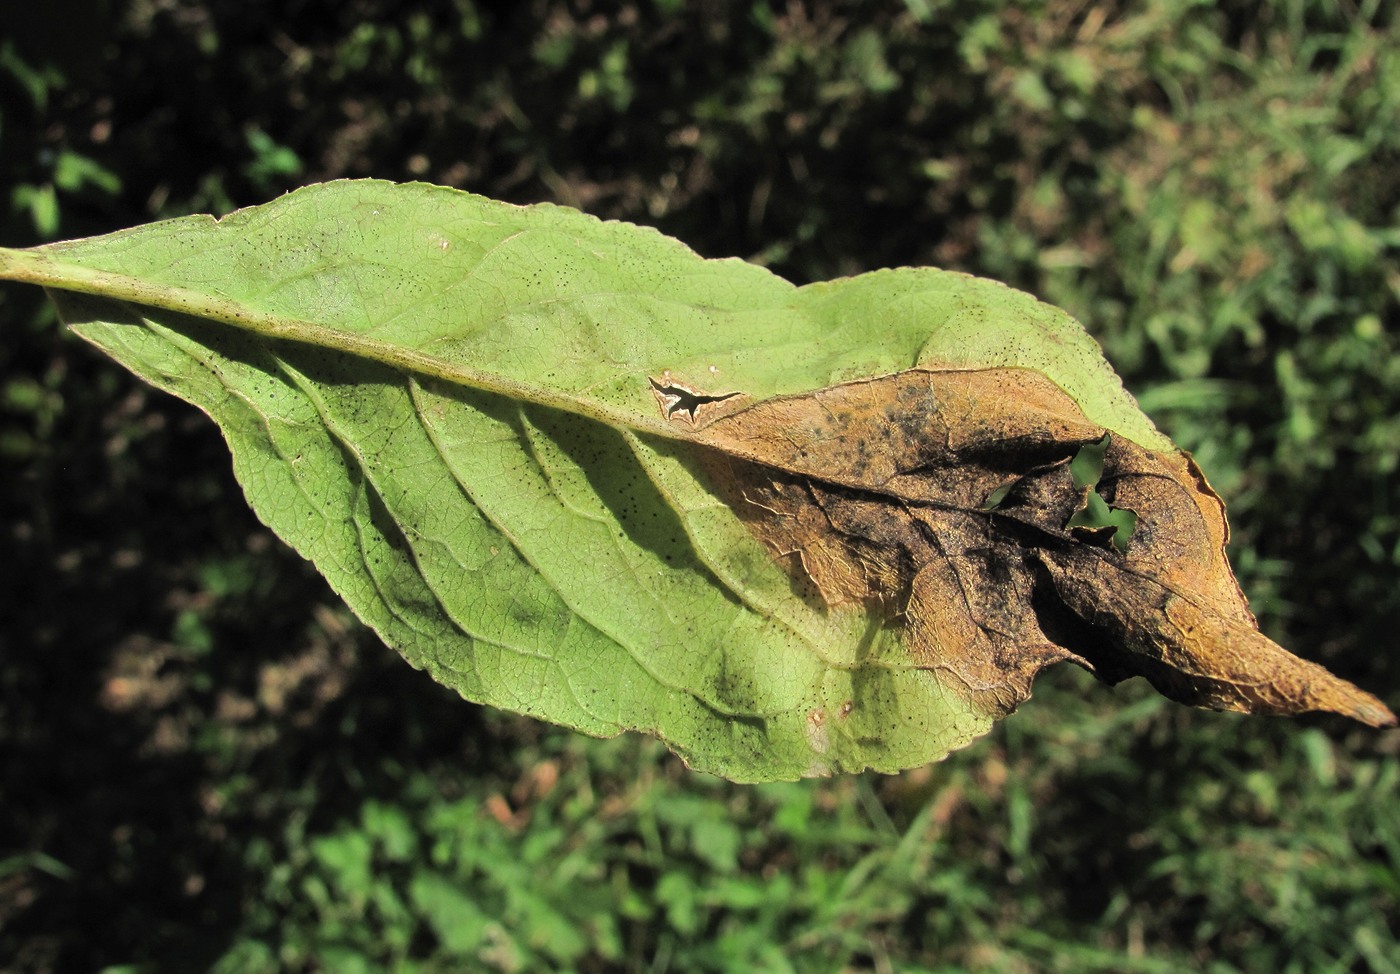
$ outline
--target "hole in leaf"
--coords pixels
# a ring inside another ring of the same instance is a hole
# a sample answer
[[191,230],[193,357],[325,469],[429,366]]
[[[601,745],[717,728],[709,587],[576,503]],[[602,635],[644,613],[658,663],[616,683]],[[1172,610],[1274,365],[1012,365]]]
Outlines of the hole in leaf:
[[1100,441],[1082,446],[1071,462],[1070,469],[1076,489],[1094,488],[1102,476],[1105,456],[1110,440],[1110,435],[1106,434]]
[[1084,505],[1066,522],[1066,527],[1092,541],[1109,542],[1121,553],[1126,553],[1131,536],[1136,527],[1137,515],[1131,510],[1113,507],[1097,488],[1103,473],[1111,435],[1107,434],[1099,441],[1082,447],[1071,462],[1070,469],[1076,488],[1085,493]]
[[1012,482],[1003,485],[991,492],[986,498],[983,505],[982,510],[987,511],[992,511],[997,509],[1001,505],[1016,484]]

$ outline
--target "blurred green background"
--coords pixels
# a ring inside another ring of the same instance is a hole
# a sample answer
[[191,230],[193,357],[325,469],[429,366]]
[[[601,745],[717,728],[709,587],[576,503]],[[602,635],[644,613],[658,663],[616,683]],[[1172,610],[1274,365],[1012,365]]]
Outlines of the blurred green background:
[[[1279,721],[1200,713],[1165,703],[1136,680],[1111,691],[1070,667],[1045,674],[1032,701],[985,739],[935,766],[900,774],[749,788],[691,774],[647,739],[598,741],[462,702],[404,664],[358,625],[310,568],[271,537],[242,503],[222,441],[204,416],[138,383],[58,328],[39,291],[4,287],[0,305],[0,971],[590,971],[1400,972],[1400,738],[1325,718]],[[744,256],[800,283],[892,265],[931,264],[996,277],[1066,308],[1086,323],[1149,414],[1199,460],[1232,509],[1234,563],[1269,634],[1400,705],[1400,23],[1381,0],[1111,4],[969,0],[785,3],[162,0],[6,4],[0,27],[0,244],[22,246],[265,201],[298,184],[344,176],[426,179],[516,202],[550,200],[663,229],[708,256]]]

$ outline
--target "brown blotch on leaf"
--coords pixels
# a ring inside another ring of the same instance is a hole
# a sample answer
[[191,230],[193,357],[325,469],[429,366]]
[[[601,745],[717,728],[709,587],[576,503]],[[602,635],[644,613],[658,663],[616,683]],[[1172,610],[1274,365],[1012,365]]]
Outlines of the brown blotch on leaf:
[[[1059,387],[1037,372],[1021,369],[942,370],[921,368],[801,394],[773,398],[697,423],[698,409],[725,402],[684,387],[696,407],[687,418],[716,488],[748,526],[831,611],[852,605],[877,610],[905,630],[905,643],[916,664],[946,675],[988,714],[1003,715],[1028,697],[1035,674],[1052,663],[1070,659],[1111,684],[1138,674],[1171,699],[1212,709],[1274,714],[1332,711],[1374,726],[1393,726],[1396,718],[1379,700],[1315,664],[1297,658],[1261,634],[1225,557],[1227,529],[1223,504],[1186,453],[1147,450],[1122,436],[1109,437],[1097,490],[1115,508],[1135,513],[1137,520],[1125,550],[1110,542],[1111,532],[1069,526],[1092,488],[1076,487],[1069,465],[1079,450],[1106,437]],[[659,399],[677,390],[651,381]]]

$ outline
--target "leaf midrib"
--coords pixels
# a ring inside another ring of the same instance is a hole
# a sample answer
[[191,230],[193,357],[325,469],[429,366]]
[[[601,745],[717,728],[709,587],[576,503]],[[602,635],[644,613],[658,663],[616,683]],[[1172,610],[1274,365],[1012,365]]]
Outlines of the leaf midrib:
[[677,440],[691,440],[691,436],[660,419],[612,406],[604,402],[449,362],[422,352],[303,319],[261,311],[234,300],[179,286],[152,283],[133,277],[56,260],[38,251],[0,248],[0,278],[186,315],[235,328],[272,340],[294,342],[344,353],[411,373],[576,414],[619,428]]

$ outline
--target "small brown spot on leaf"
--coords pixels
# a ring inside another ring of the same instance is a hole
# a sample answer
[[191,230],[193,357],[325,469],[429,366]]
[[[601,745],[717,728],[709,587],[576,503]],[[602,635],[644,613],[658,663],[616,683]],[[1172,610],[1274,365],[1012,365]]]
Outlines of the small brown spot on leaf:
[[[757,403],[700,421],[701,412],[730,398],[703,395],[669,378],[651,383],[667,417],[686,412],[715,484],[743,521],[832,612],[857,607],[880,613],[904,631],[906,648],[918,666],[947,675],[989,714],[1005,714],[1028,697],[1035,674],[1051,663],[1071,659],[1111,683],[1139,674],[1172,699],[1214,709],[1276,714],[1328,710],[1380,727],[1396,720],[1378,699],[1286,651],[1261,634],[1224,556],[1228,534],[1223,505],[1188,456],[1150,451],[1089,421],[1071,398],[1041,374],[1023,369],[942,370],[921,368]],[[1092,484],[1077,483],[1071,465],[1086,446],[1103,452]],[[1128,512],[1129,520],[1116,524],[1086,510],[1094,496],[1104,512]],[[1115,542],[1126,526],[1132,543]]]

